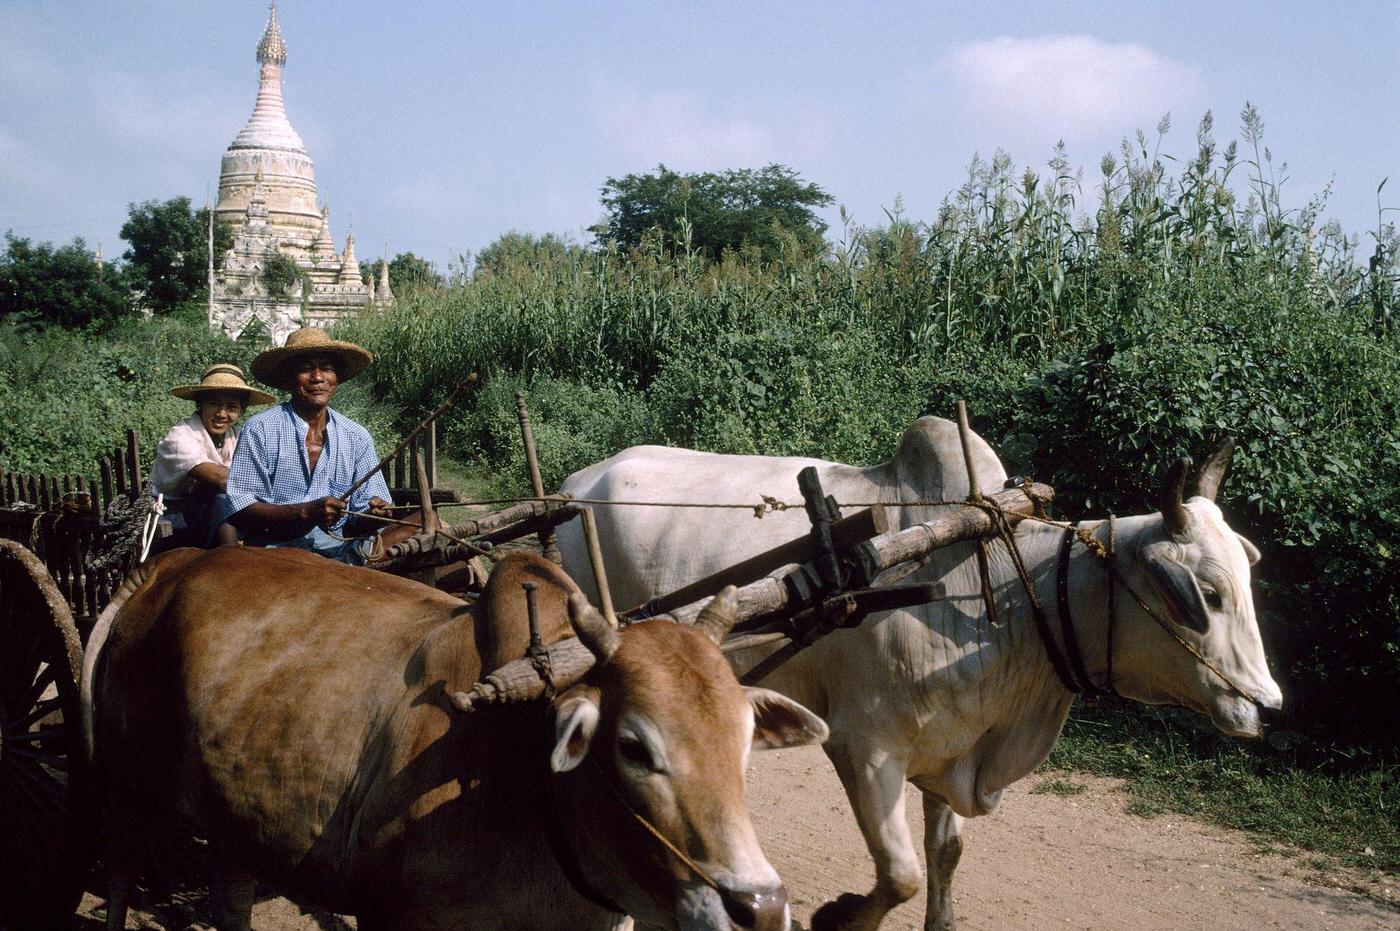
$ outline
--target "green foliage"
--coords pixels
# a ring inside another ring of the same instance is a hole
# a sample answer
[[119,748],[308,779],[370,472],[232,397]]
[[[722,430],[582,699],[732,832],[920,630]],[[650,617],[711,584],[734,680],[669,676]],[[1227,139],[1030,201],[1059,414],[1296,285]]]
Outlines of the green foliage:
[[445,448],[488,463],[515,492],[529,493],[529,484],[517,416],[516,391],[523,392],[530,410],[543,479],[547,488],[556,488],[568,474],[604,458],[649,434],[649,415],[639,395],[610,387],[585,387],[571,380],[540,377],[530,380],[507,376],[492,380],[481,388],[471,413],[444,432]]
[[6,253],[0,257],[0,321],[20,324],[25,326],[54,325],[66,327],[92,327],[108,325],[129,312],[132,307],[122,285],[120,273],[109,266],[99,268],[94,254],[89,252],[81,238],[66,246],[56,247],[47,243],[34,246],[31,241],[6,234]]
[[808,254],[821,252],[826,225],[812,209],[829,205],[833,198],[814,183],[804,182],[792,168],[774,164],[762,168],[681,175],[659,164],[655,173],[607,179],[602,189],[602,202],[609,214],[598,234],[599,242],[629,249],[639,249],[648,235],[659,230],[662,242],[714,257],[752,243],[769,262],[795,250]]
[[[140,292],[142,305],[159,315],[170,312],[182,305],[207,299],[208,277],[208,208],[193,211],[189,197],[179,196],[163,202],[153,201],[129,205],[129,216],[120,233],[130,246],[124,255],[131,286]],[[221,266],[223,256],[233,243],[232,227],[216,218],[214,224],[215,267]]]
[[0,465],[9,470],[29,472],[96,474],[96,458],[122,443],[126,428],[135,428],[144,444],[143,456],[148,462],[156,443],[173,424],[193,412],[193,403],[170,396],[172,386],[197,382],[205,367],[217,361],[231,361],[247,369],[251,353],[201,323],[190,324],[168,319],[127,319],[102,335],[54,327],[25,334],[12,327],[0,326],[0,425]]
[[277,299],[285,299],[291,295],[295,285],[302,279],[302,271],[294,260],[287,255],[277,252],[267,257],[262,265],[261,280],[269,296]]
[[[441,277],[436,274],[428,261],[410,252],[397,254],[389,263],[390,288],[396,297],[403,297],[418,289],[437,289],[443,287],[445,283]],[[379,259],[372,262],[360,262],[361,278],[368,283],[372,280],[376,282],[385,260]]]
[[568,257],[582,259],[582,248],[550,232],[541,236],[512,230],[504,233],[476,254],[473,275],[500,274],[511,270],[526,269],[543,262],[557,262]]
[[[955,398],[968,399],[978,428],[1016,471],[1053,482],[1061,509],[1072,516],[1148,511],[1163,467],[1176,455],[1202,455],[1227,433],[1240,443],[1234,471],[1221,496],[1232,523],[1264,549],[1257,590],[1267,645],[1287,697],[1291,725],[1321,743],[1367,743],[1399,749],[1400,613],[1400,334],[1394,324],[1400,289],[1394,226],[1378,225],[1369,254],[1334,226],[1315,222],[1322,203],[1285,210],[1265,152],[1242,162],[1233,143],[1218,153],[1208,117],[1175,177],[1142,135],[1104,162],[1092,217],[1076,210],[1083,194],[1063,152],[1054,153],[1047,176],[1017,171],[1004,156],[973,163],[966,181],[928,225],[906,221],[897,204],[882,229],[845,228],[833,253],[766,260],[760,252],[729,250],[714,262],[694,250],[638,250],[510,258],[457,288],[404,301],[393,312],[363,319],[351,332],[377,353],[375,393],[416,419],[467,372],[549,386],[549,394],[617,405],[616,420],[549,402],[560,414],[536,411],[536,429],[558,429],[540,451],[579,465],[633,443],[661,441],[726,451],[799,454],[870,463],[890,454],[908,421],[923,412],[951,416]],[[502,451],[511,440],[510,405],[499,399],[493,422],[474,416],[452,420],[456,443],[522,475]]]

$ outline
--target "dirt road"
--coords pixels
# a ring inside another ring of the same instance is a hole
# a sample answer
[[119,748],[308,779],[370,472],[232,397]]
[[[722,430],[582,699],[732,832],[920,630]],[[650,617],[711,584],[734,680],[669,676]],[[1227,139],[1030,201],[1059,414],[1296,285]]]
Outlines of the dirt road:
[[[1165,814],[1147,820],[1124,812],[1126,797],[1111,781],[1079,776],[1067,777],[1086,790],[1066,797],[1032,791],[1046,778],[1036,776],[1013,786],[996,815],[967,822],[964,833],[966,848],[957,876],[955,903],[962,931],[1015,931],[1019,929],[1400,929],[1400,880],[1356,870],[1323,872],[1309,865],[1309,857],[1264,853],[1246,836]],[[795,919],[804,927],[820,903],[844,891],[867,891],[874,873],[837,779],[817,747],[755,755],[750,780],[753,817],[766,852],[789,886]],[[354,923],[330,915],[308,916],[284,899],[268,898],[257,905],[253,926],[261,931],[345,931]],[[129,919],[128,928],[182,929],[203,911],[201,899],[177,896]],[[883,926],[891,931],[923,928],[923,897],[898,908]],[[99,931],[99,899],[89,895],[77,925],[83,931]],[[917,844],[922,828],[918,795],[909,789],[908,804]]]

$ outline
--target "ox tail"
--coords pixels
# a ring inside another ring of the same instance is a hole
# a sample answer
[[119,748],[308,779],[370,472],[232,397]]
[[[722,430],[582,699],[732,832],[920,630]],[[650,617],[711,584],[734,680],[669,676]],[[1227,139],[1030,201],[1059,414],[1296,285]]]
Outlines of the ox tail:
[[84,651],[80,687],[81,717],[84,753],[88,764],[93,764],[95,757],[95,681],[100,653],[108,638],[116,616],[128,599],[144,585],[156,577],[163,566],[179,555],[178,562],[182,563],[201,552],[189,550],[174,550],[139,564],[121,584],[94,624]]

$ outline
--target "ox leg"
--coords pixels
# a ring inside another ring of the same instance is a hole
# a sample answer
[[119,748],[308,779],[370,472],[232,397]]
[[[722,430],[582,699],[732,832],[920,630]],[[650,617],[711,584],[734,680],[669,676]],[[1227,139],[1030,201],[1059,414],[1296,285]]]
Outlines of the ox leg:
[[140,875],[153,854],[165,822],[160,815],[132,806],[125,807],[110,799],[106,807],[106,838],[104,868],[107,889],[106,908],[106,931],[124,931],[128,912]]
[[960,831],[963,818],[955,813],[943,800],[929,793],[923,793],[925,825],[924,845],[928,872],[928,886],[925,931],[953,931],[955,926],[952,898],[952,879],[963,849]]
[[218,846],[214,845],[214,862],[211,869],[210,886],[210,902],[213,922],[218,931],[251,931],[251,913],[255,898],[255,883],[253,877],[245,871],[230,864],[230,860],[219,851]]
[[922,885],[922,874],[905,814],[904,795],[906,763],[885,752],[853,745],[834,746],[829,742],[826,749],[842,781],[859,825],[875,864],[877,882],[868,896],[848,893],[824,905],[812,917],[812,931],[875,931],[889,911],[916,895]]

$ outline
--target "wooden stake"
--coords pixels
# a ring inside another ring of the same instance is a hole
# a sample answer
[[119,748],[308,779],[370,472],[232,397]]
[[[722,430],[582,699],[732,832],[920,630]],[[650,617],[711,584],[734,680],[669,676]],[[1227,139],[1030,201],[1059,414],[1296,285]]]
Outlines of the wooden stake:
[[611,626],[617,627],[618,623],[614,610],[600,547],[594,515],[592,508],[583,508],[582,513],[583,529],[591,566],[597,586],[600,604],[600,610]]

